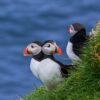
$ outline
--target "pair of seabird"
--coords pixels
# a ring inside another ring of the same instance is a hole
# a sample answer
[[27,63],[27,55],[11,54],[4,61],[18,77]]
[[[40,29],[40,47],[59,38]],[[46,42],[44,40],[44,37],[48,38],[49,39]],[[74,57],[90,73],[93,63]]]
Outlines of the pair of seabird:
[[[65,69],[68,68],[68,65],[66,65],[67,67],[61,63],[54,59],[53,54],[60,54],[61,56],[62,52],[61,49],[59,47],[56,42],[52,41],[53,40],[49,40],[47,41],[42,44],[41,42],[37,41],[30,44],[24,49],[24,56],[30,56],[32,57],[30,65],[30,68],[32,72],[37,78],[41,80],[48,90],[50,90],[57,86],[61,81],[62,83],[63,77],[63,76],[66,77],[68,76],[68,71]],[[68,32],[70,33],[71,37],[69,41],[68,42],[66,50],[68,56],[72,61],[77,60],[79,61],[80,60],[81,48],[83,47],[84,43],[87,39],[86,31],[83,25],[82,25],[78,23],[75,23],[71,25],[68,28]]]
[[67,77],[68,75],[67,66],[64,65],[56,60],[55,59],[53,55],[53,54],[57,54],[61,55],[62,53],[62,49],[61,51],[60,47],[56,44],[57,43],[51,40],[49,40],[47,41],[42,44],[41,42],[37,41],[29,44],[24,50],[24,56],[30,56],[32,57],[30,65],[30,68],[32,72],[37,78],[41,80],[47,89],[48,90],[50,90],[56,87],[58,83],[59,84],[61,81],[62,83],[63,77]]

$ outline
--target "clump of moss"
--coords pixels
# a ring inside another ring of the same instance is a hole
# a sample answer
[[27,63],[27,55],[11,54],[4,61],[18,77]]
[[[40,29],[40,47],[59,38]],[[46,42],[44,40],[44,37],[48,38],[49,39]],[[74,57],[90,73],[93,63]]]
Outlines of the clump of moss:
[[[100,61],[96,56],[96,52],[99,56],[100,52],[100,49],[97,49],[100,48],[100,45],[98,45],[96,44],[100,44],[100,22],[98,22],[96,26],[92,31],[95,35],[90,38],[89,40],[86,44],[83,51],[82,60],[77,66],[78,66],[76,71],[73,72],[70,77],[69,77],[61,84],[55,90],[51,91],[47,91],[42,87],[38,89],[31,94],[25,97],[24,99],[27,100],[100,100]],[[97,47],[95,46],[97,45]]]

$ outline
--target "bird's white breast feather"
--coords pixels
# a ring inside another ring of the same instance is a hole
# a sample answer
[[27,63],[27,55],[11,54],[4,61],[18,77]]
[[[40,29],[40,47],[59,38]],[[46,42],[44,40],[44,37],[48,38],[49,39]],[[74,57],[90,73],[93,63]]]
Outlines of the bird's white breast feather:
[[31,70],[34,75],[38,78],[39,78],[38,75],[38,66],[40,62],[32,58],[31,60],[30,67]]
[[54,84],[53,81],[56,83],[57,82],[61,81],[62,78],[60,70],[60,66],[55,62],[52,60],[48,58],[40,62],[39,67],[38,65],[38,70],[39,76],[43,83],[49,82],[50,85],[50,83]]
[[66,50],[68,57],[72,60],[78,60],[79,62],[80,58],[74,53],[73,48],[73,44],[70,42],[68,42]]

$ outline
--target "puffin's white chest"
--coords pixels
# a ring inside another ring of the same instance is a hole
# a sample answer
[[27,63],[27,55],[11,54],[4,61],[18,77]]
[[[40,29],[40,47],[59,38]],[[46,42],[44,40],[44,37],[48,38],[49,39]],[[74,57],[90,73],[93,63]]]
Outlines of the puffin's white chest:
[[32,58],[31,60],[30,67],[31,70],[34,75],[38,78],[38,66],[40,62]]
[[48,58],[44,60],[39,63],[38,69],[39,77],[44,84],[45,82],[45,84],[50,86],[51,85],[57,84],[58,82],[62,80],[62,78],[60,70],[60,65],[59,65],[55,62],[52,60]]
[[78,60],[79,62],[80,58],[74,53],[73,48],[73,44],[70,42],[68,42],[66,50],[68,57],[73,61],[74,60]]

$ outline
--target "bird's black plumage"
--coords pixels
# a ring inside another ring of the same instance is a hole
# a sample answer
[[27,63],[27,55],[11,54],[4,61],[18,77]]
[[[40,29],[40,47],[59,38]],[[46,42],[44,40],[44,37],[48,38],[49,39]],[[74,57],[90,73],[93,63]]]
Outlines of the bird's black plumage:
[[38,61],[39,61],[43,60],[44,56],[45,55],[41,52],[38,54],[31,57],[33,58]]
[[31,43],[35,43],[39,45],[40,46],[44,45],[41,43],[43,42],[38,41],[34,41]]

